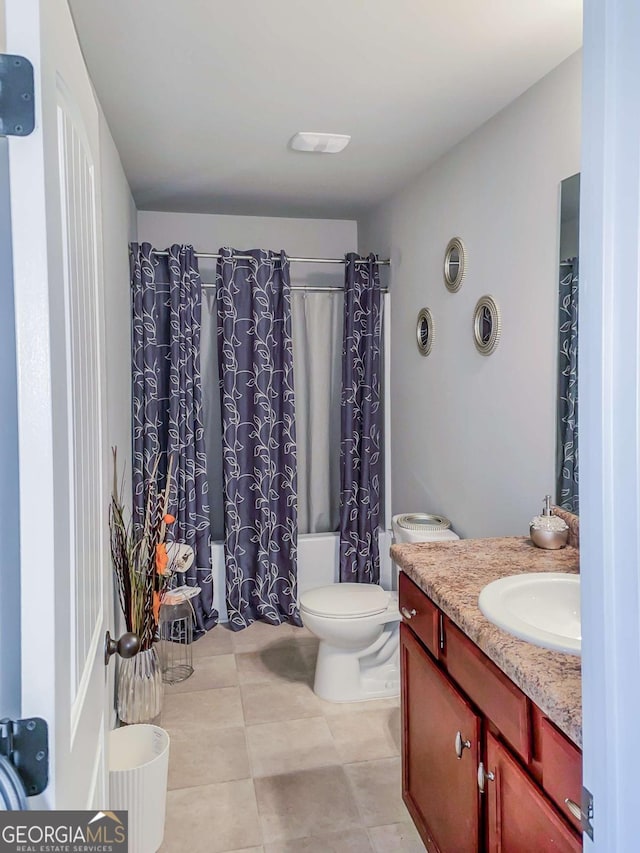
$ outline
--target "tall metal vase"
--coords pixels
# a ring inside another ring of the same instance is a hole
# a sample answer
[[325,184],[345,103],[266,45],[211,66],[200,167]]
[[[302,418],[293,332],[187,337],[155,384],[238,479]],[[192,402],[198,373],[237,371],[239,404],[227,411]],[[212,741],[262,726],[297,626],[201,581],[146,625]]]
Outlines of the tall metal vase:
[[149,649],[139,652],[130,659],[120,658],[117,680],[117,705],[118,715],[121,721],[129,724],[142,723],[150,723],[156,720],[162,711],[163,685],[161,664],[155,645]]

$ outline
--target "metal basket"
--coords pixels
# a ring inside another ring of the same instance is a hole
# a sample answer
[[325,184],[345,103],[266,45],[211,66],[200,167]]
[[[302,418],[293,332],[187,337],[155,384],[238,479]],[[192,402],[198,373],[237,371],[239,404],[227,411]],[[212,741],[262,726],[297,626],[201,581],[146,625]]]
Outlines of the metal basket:
[[160,646],[160,657],[163,683],[174,684],[184,681],[194,672],[192,647],[193,639],[193,608],[189,599],[175,604],[163,604],[160,609],[159,620]]

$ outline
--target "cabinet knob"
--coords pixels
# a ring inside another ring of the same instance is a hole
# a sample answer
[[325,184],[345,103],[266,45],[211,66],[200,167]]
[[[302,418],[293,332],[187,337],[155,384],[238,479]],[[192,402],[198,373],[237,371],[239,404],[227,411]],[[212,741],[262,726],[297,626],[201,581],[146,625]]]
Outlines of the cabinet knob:
[[565,798],[564,802],[568,810],[575,819],[580,822],[582,821],[582,813],[581,808],[576,802],[569,798]]
[[401,614],[406,620],[410,620],[412,617],[417,615],[417,611],[413,608],[409,611],[407,607],[403,606],[401,609]]
[[480,762],[478,768],[477,780],[480,793],[484,795],[485,789],[485,781],[493,781],[495,777],[494,773],[490,771],[486,772],[482,762]]
[[471,744],[469,740],[463,738],[461,731],[457,731],[455,738],[455,753],[459,761],[462,757],[463,751],[466,747],[466,749],[471,749]]

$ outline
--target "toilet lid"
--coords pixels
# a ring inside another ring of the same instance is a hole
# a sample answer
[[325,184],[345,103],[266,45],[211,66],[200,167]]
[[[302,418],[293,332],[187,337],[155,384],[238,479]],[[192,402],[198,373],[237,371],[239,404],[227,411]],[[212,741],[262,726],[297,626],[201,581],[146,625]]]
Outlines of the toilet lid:
[[307,591],[301,596],[300,603],[302,608],[312,614],[337,618],[360,617],[374,615],[384,611],[389,603],[389,593],[376,584],[338,583],[332,585],[318,588]]
[[447,530],[451,527],[451,523],[449,519],[439,515],[420,513],[407,513],[394,516],[393,520],[402,528],[413,531],[426,533],[439,532]]

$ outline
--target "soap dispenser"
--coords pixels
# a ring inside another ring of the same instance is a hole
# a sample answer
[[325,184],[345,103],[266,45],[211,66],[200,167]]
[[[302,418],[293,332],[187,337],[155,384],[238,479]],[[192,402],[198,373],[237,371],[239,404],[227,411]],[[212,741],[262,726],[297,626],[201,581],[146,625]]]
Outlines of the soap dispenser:
[[567,544],[569,531],[568,526],[564,520],[552,514],[551,507],[551,495],[545,495],[545,503],[541,515],[535,516],[530,523],[530,538],[537,547],[553,550],[562,548]]

